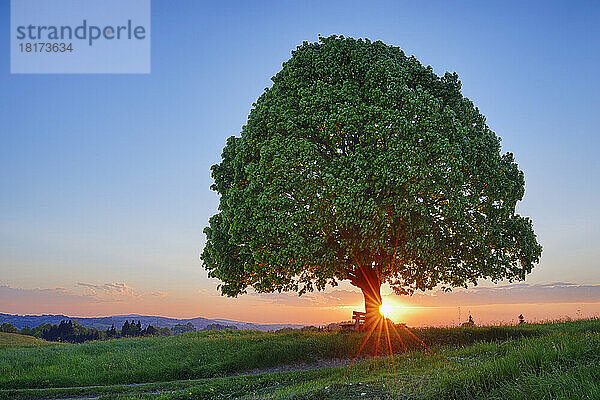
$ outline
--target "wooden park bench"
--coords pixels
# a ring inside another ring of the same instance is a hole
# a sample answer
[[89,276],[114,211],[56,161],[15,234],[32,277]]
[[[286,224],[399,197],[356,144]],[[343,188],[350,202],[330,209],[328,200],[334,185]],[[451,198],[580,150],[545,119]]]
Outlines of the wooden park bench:
[[353,311],[353,315],[352,318],[354,321],[354,330],[357,331],[362,331],[365,325],[366,318],[366,314],[365,312]]
[[340,327],[345,330],[362,331],[364,327],[366,319],[366,312],[353,311],[352,322],[348,322],[340,323]]

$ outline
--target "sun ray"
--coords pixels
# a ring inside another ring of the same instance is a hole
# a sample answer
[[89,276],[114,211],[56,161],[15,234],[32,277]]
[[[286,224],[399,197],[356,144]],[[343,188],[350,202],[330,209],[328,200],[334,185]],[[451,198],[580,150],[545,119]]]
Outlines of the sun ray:
[[401,344],[403,352],[408,350],[408,348],[404,342],[404,341],[401,336],[396,329],[394,325],[395,324],[391,324],[391,328],[398,338],[400,344]]
[[412,337],[426,349],[431,354],[433,354],[434,353],[430,347],[426,344],[419,338],[413,333],[404,325],[401,325],[402,329],[403,329]]
[[354,364],[360,354],[370,338],[375,330],[376,329],[381,329],[380,327],[381,323],[381,319],[378,324],[373,324],[372,326],[366,335],[363,339],[361,345],[348,366],[344,375],[341,382],[345,381],[350,369]]
[[[413,333],[409,328],[402,324],[397,327],[390,319],[385,317],[385,309],[380,312],[381,316],[376,323],[372,324],[365,332],[358,350],[347,367],[344,374],[341,378],[341,383],[346,382],[349,372],[366,346],[372,338],[376,340],[372,349],[372,362],[374,367],[377,361],[378,355],[384,356],[385,349],[380,350],[380,346],[386,348],[389,355],[386,365],[392,370],[394,383],[394,391],[398,393],[398,375],[394,353],[393,336],[397,337],[397,342],[401,347],[400,353],[408,351],[409,347],[398,330],[399,329],[406,333],[409,337],[415,341],[423,347],[424,352],[435,356],[441,359],[441,357],[437,354],[424,342]],[[385,344],[380,343],[383,339]]]
[[[375,352],[374,357],[376,358],[378,354],[379,346],[381,339],[381,335],[382,331],[380,327],[378,330],[377,336],[377,340],[375,346]],[[380,321],[378,324],[379,326],[381,323],[381,318]]]
[[390,360],[393,372],[394,380],[394,386],[397,392],[397,380],[398,382],[393,352],[393,348],[392,348],[388,325],[392,325],[391,321],[390,321],[386,319],[384,322],[385,332],[389,350],[390,356]]

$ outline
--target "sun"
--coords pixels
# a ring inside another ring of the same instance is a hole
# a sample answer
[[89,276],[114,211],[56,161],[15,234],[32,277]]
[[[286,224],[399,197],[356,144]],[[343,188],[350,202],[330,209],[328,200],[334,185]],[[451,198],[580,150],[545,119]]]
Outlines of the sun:
[[379,311],[381,315],[387,318],[390,318],[392,312],[392,308],[389,304],[385,304],[385,303],[380,306]]

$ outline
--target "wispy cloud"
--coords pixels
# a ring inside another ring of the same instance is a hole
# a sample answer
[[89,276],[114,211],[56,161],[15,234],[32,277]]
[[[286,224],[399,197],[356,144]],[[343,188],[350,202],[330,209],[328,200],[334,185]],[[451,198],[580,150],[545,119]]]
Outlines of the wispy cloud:
[[95,284],[79,282],[78,281],[77,286],[85,288],[90,295],[95,296],[101,296],[106,295],[110,296],[127,297],[138,297],[139,295],[134,292],[132,288],[123,283],[117,283]]
[[34,288],[32,289],[16,288],[6,285],[0,285],[0,304],[7,304],[11,302],[35,300],[41,302],[51,302],[60,299],[64,299],[72,301],[85,301],[83,302],[96,301],[88,295],[78,294],[61,287],[51,288]]
[[[101,309],[109,304],[137,304],[144,300],[149,300],[167,296],[166,292],[160,290],[146,291],[139,290],[124,283],[115,283],[97,284],[78,282],[72,291],[63,287],[49,288],[17,288],[6,285],[0,285],[0,312],[8,312],[12,310],[27,310],[32,313],[45,312],[55,313],[61,310],[71,309],[75,306],[85,308]],[[137,301],[132,303],[132,299]]]
[[150,296],[153,297],[163,297],[167,295],[167,293],[161,290],[149,291],[140,291],[124,283],[112,283],[98,284],[78,282],[76,286],[84,288],[86,294],[100,301],[120,301]]

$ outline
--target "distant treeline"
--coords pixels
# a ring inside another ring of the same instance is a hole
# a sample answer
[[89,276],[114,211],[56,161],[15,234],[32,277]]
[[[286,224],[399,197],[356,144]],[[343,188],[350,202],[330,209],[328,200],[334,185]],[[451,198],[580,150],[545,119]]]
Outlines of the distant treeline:
[[[88,328],[75,321],[67,320],[69,321],[62,321],[57,325],[47,323],[41,324],[33,328],[26,326],[20,330],[10,323],[3,323],[0,327],[0,332],[15,333],[36,337],[49,341],[77,343],[93,340],[104,340],[131,337],[160,336],[168,336],[181,333],[196,331],[196,329],[191,322],[184,324],[177,324],[171,328],[165,327],[154,327],[150,324],[143,328],[140,321],[125,321],[122,327],[118,330],[113,324],[108,330],[100,330],[96,328]],[[234,326],[228,326],[217,324],[210,324],[202,330],[211,330],[238,329]]]

